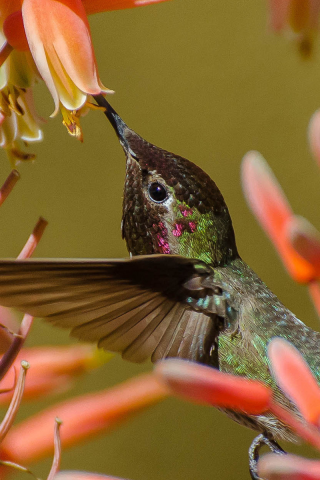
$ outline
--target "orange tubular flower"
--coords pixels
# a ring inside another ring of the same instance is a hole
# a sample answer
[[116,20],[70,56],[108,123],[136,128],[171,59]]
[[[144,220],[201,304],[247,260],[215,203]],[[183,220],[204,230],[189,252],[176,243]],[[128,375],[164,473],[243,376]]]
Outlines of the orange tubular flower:
[[[242,168],[242,185],[245,196],[250,207],[275,246],[284,264],[292,278],[299,282],[308,284],[309,292],[317,311],[320,317],[320,287],[318,281],[320,277],[320,233],[304,218],[294,214],[278,182],[262,156],[258,152],[252,151],[247,153],[243,159]],[[320,145],[319,141],[320,123],[320,111],[317,111],[311,119],[309,127],[309,137],[312,151],[318,161],[320,157]]]
[[25,31],[29,47],[36,65],[54,100],[55,106],[54,114],[58,112],[60,102],[68,110],[77,110],[83,106],[88,94],[97,94],[108,91],[100,81],[98,76],[89,27],[84,6],[80,0],[66,0],[62,1],[50,0],[24,0],[22,6],[22,25]]
[[262,226],[273,242],[277,249],[286,267],[293,278],[297,281],[303,283],[307,283],[316,278],[317,274],[315,267],[299,254],[292,245],[290,237],[292,230],[292,223],[296,218],[278,182],[264,159],[258,152],[253,151],[246,154],[243,160],[242,167],[242,183],[245,196],[250,207]]
[[29,418],[11,429],[2,443],[0,452],[3,458],[24,464],[28,464],[50,454],[53,450],[52,437],[52,427],[54,419],[58,416],[63,422],[61,430],[61,440],[63,448],[74,445],[84,440],[92,437],[115,426],[132,415],[164,399],[168,394],[168,388],[152,374],[145,374],[125,382],[110,389],[85,395],[53,406]]
[[[0,114],[9,117],[13,111],[18,115],[23,116],[28,107],[15,109],[26,88],[33,86],[36,77],[43,79],[52,95],[55,104],[54,115],[61,109],[66,127],[71,134],[82,140],[79,118],[81,111],[87,100],[87,96],[110,92],[100,81],[87,18],[87,14],[116,9],[131,8],[160,2],[164,0],[27,0],[0,0],[0,36],[4,38],[0,55],[0,110]],[[11,136],[7,134],[8,140],[2,140],[2,146],[12,149],[11,143],[18,138],[25,139],[17,129],[12,119],[7,128],[11,131]],[[33,128],[31,141],[41,140],[40,130]]]
[[163,383],[167,384],[173,394],[180,396],[186,399],[197,403],[213,405],[219,407],[224,407],[252,414],[260,414],[269,409],[272,395],[272,391],[266,386],[260,382],[231,375],[197,363],[178,359],[170,359],[159,362],[155,368],[155,372]]
[[15,370],[11,368],[2,380],[0,385],[0,389],[6,391],[0,395],[0,405],[6,405],[10,400],[12,396],[12,387],[15,382],[15,371],[19,371],[20,365],[22,360],[27,360],[31,367],[26,382],[24,393],[24,400],[31,400],[52,394],[59,393],[68,389],[72,386],[76,377],[94,368],[98,367],[110,359],[112,355],[98,350],[90,345],[84,345],[79,344],[67,347],[63,346],[53,347],[49,346],[43,347],[24,348],[19,354],[13,364]]
[[286,396],[296,405],[303,416],[308,422],[318,426],[320,425],[320,389],[316,380],[304,359],[297,349],[284,339],[280,338],[274,338],[270,343],[268,349],[268,356],[271,363],[273,375],[281,389],[285,392]]

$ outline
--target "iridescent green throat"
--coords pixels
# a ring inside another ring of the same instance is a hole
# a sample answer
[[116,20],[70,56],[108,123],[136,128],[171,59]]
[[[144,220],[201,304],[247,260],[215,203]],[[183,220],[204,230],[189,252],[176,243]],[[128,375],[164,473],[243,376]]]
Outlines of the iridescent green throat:
[[224,212],[227,215],[216,215],[211,209],[206,213],[200,213],[196,207],[191,208],[183,202],[175,200],[168,213],[164,215],[157,225],[156,232],[153,233],[153,240],[159,253],[168,254],[176,254],[191,258],[195,258],[203,261],[209,264],[220,266],[227,264],[233,259],[238,257],[232,226],[228,211]]

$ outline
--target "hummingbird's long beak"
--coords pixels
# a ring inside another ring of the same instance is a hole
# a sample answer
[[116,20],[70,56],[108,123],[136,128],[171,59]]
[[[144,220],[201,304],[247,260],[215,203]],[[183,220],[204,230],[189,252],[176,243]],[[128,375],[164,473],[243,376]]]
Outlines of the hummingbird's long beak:
[[137,161],[137,157],[132,149],[131,150],[129,138],[130,136],[132,139],[132,135],[139,136],[130,129],[107,101],[104,96],[100,94],[101,95],[94,95],[94,99],[96,100],[97,104],[105,109],[104,113],[110,122],[116,133],[122,146],[127,154],[131,154]]

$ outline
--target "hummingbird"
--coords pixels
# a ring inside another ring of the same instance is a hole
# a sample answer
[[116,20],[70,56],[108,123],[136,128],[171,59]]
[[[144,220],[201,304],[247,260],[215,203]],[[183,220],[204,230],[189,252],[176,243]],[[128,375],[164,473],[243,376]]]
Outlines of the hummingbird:
[[[320,334],[307,326],[288,310],[246,263],[241,258],[237,249],[232,221],[225,201],[215,182],[197,165],[182,157],[157,147],[145,140],[128,127],[101,94],[94,98],[101,106],[115,131],[126,156],[126,173],[123,198],[122,235],[126,242],[130,259],[80,259],[0,260],[0,304],[15,308],[46,320],[56,326],[71,329],[71,335],[85,341],[96,342],[98,346],[107,350],[121,353],[123,358],[135,362],[142,362],[150,358],[153,362],[168,357],[178,357],[205,364],[224,372],[264,382],[273,389],[275,399],[285,408],[296,411],[294,406],[277,386],[271,374],[266,349],[272,337],[283,337],[295,345],[304,357],[320,384]],[[270,413],[254,416],[226,410],[227,414],[238,422],[260,432],[249,450],[251,477],[257,479],[256,462],[260,447],[265,443],[278,454],[283,452],[277,440],[295,440],[291,430]]]

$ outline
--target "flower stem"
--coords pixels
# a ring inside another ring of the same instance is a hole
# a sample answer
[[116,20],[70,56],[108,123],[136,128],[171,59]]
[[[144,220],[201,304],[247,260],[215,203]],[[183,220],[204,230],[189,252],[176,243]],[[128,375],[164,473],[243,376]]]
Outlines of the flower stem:
[[4,201],[8,196],[12,190],[18,180],[19,180],[20,176],[17,170],[12,170],[3,185],[0,190],[0,207]]
[[29,367],[28,362],[22,360],[21,365],[20,374],[17,382],[11,402],[6,414],[0,426],[0,441],[2,441],[11,427],[13,423],[17,413],[23,396],[25,383],[26,373]]
[[19,332],[15,337],[11,345],[2,357],[0,361],[0,379],[2,379],[9,369],[20,351],[22,347],[31,328],[33,321],[33,317],[27,314],[25,314],[21,323],[21,327],[20,327]]
[[23,259],[30,258],[34,251],[41,238],[46,227],[48,223],[43,217],[40,217],[25,245],[20,253],[17,258],[18,259]]
[[59,471],[61,458],[61,448],[60,427],[62,423],[62,422],[57,416],[55,420],[54,442],[54,456],[52,466],[48,475],[47,480],[53,480],[55,475]]

